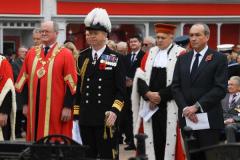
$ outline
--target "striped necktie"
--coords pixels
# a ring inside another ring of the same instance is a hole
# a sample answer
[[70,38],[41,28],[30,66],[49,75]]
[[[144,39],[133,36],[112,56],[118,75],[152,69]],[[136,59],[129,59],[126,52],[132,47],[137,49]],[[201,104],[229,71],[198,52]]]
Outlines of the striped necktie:
[[232,99],[230,105],[231,107],[236,101],[237,94],[233,94]]

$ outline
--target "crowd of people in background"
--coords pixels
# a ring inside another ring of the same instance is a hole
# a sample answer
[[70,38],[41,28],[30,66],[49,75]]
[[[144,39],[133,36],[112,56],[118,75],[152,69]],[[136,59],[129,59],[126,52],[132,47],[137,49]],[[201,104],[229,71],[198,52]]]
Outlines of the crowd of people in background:
[[[190,29],[189,35],[175,37],[176,25],[159,23],[155,24],[155,36],[142,37],[142,35],[137,33],[128,37],[126,42],[122,41],[116,42],[107,38],[111,30],[111,23],[105,10],[97,8],[90,12],[85,21],[86,30],[85,34],[86,42],[89,47],[80,51],[76,47],[74,42],[66,40],[63,45],[56,42],[58,31],[58,25],[52,21],[44,21],[39,28],[34,29],[32,37],[34,44],[29,48],[22,46],[18,49],[16,57],[0,57],[2,65],[11,66],[12,75],[5,75],[15,83],[16,94],[10,86],[9,92],[5,93],[11,98],[7,100],[4,94],[2,104],[9,104],[14,100],[13,96],[16,96],[16,108],[0,107],[0,125],[3,131],[3,139],[14,139],[12,132],[4,132],[12,129],[13,123],[6,116],[16,109],[16,120],[14,131],[17,138],[24,138],[28,141],[36,141],[49,134],[62,134],[70,137],[82,144],[91,146],[86,155],[92,158],[105,158],[118,159],[118,144],[127,144],[124,150],[137,150],[134,141],[134,134],[143,132],[149,135],[146,141],[146,151],[150,159],[178,159],[184,155],[175,155],[179,141],[179,128],[183,129],[186,125],[186,119],[194,123],[198,122],[197,113],[207,113],[210,127],[202,130],[195,130],[194,134],[197,138],[199,148],[219,143],[222,131],[226,125],[226,137],[229,142],[235,142],[240,120],[240,44],[226,44],[217,46],[218,52],[210,49],[207,43],[210,37],[210,32],[207,25],[200,23],[194,24]],[[143,120],[142,110],[154,112],[149,120]],[[195,159],[206,159],[205,155],[201,155]],[[97,18],[101,14],[105,19]],[[186,137],[182,131],[183,140]],[[94,24],[91,18],[95,19]],[[1,87],[5,85],[5,80]],[[73,126],[76,130],[72,130]]]

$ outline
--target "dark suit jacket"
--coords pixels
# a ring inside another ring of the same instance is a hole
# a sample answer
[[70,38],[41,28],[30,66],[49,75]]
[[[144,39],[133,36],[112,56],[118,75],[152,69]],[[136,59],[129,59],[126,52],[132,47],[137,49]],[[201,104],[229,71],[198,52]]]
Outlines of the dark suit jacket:
[[[14,81],[15,83],[20,72],[23,62],[20,58],[17,58],[16,60],[11,63],[13,71]],[[21,93],[17,93],[16,91],[17,110],[19,111],[22,110],[25,101],[23,95]]]
[[228,92],[225,97],[224,96],[224,100],[223,98],[221,102],[223,108],[223,112],[224,120],[228,119],[229,118],[234,118],[234,116],[238,116],[238,112],[235,110],[234,109],[238,106],[240,105],[240,98],[234,103],[229,107],[229,101],[230,95]]
[[[123,103],[125,94],[125,70],[123,60],[121,55],[113,51],[106,47],[106,48],[101,56],[97,61],[95,65],[92,64],[93,60],[92,55],[92,49],[90,48],[81,53],[78,59],[78,66],[82,68],[85,59],[89,59],[89,62],[86,68],[85,77],[78,77],[77,91],[76,96],[76,104],[80,106],[80,110],[79,121],[80,125],[93,126],[97,126],[104,125],[105,116],[105,112],[110,110],[118,114],[119,110],[112,106],[116,99],[119,103]],[[106,56],[108,62],[116,60],[114,64],[108,64],[105,66],[103,62],[104,60],[106,63]],[[80,89],[82,84],[82,91]]]
[[173,95],[176,102],[179,108],[179,119],[181,128],[185,127],[185,119],[182,115],[183,108],[194,104],[197,102],[199,102],[204,112],[207,112],[211,130],[212,129],[219,129],[224,127],[223,118],[223,112],[221,104],[221,99],[225,96],[227,89],[227,60],[226,56],[220,53],[214,51],[210,49],[208,49],[199,66],[196,74],[191,80],[190,75],[190,68],[191,62],[193,55],[193,51],[179,57],[176,64],[173,78],[172,87]]
[[141,61],[145,53],[141,50],[140,50],[136,57],[134,62],[132,64],[131,62],[131,58],[132,54],[130,53],[124,58],[126,70],[126,76],[132,79],[133,79],[137,68],[140,67]]

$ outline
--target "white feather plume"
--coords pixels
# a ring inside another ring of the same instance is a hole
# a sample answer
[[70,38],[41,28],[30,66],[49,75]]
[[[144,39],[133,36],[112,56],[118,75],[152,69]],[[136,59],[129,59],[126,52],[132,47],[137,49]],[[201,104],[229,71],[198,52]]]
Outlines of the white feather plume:
[[106,29],[110,34],[111,30],[111,24],[108,14],[106,10],[101,8],[96,8],[92,10],[86,17],[84,21],[85,25],[86,26],[88,27],[92,25],[97,25],[98,23],[102,26],[106,28]]

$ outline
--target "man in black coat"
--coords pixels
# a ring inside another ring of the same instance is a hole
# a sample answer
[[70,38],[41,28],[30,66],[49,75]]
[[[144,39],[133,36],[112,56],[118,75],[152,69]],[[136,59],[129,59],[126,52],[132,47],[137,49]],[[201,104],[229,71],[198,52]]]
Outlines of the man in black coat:
[[141,49],[142,43],[142,37],[136,34],[136,35],[131,36],[129,39],[129,46],[131,50],[131,51],[128,55],[124,57],[124,62],[126,69],[126,84],[127,94],[123,110],[121,114],[120,127],[120,131],[125,133],[126,138],[125,142],[129,145],[123,149],[128,150],[130,150],[135,149],[133,131],[133,116],[132,109],[131,96],[132,90],[133,80],[136,70],[140,65],[142,59],[144,55],[144,53]]
[[[180,126],[182,129],[186,126],[185,119],[187,118],[194,123],[198,123],[197,113],[202,112],[207,113],[210,128],[201,130],[194,130],[194,134],[197,139],[198,147],[203,147],[213,145],[219,143],[220,130],[224,128],[223,112],[221,104],[221,99],[225,96],[227,89],[227,60],[226,56],[210,49],[207,44],[210,34],[210,30],[206,24],[194,24],[190,30],[190,41],[193,51],[179,57],[176,64],[173,78],[172,87],[173,95],[179,109],[179,118]],[[205,157],[197,157],[203,159]]]
[[[21,138],[24,137],[24,133],[26,129],[26,118],[23,114],[23,112],[24,98],[22,94],[18,93],[16,93],[17,110],[16,117],[16,130],[15,128],[16,136],[17,138]],[[14,61],[11,63],[13,71],[14,81],[15,83],[19,74],[24,60],[27,52],[29,50],[25,47],[23,46],[18,49],[18,56],[15,61]]]
[[111,24],[105,9],[97,8],[89,13],[85,20],[85,24],[86,28],[89,32],[90,39],[89,40],[91,47],[80,54],[78,61],[79,73],[76,97],[76,105],[78,105],[80,109],[79,116],[79,121],[81,137],[84,145],[91,147],[87,150],[86,155],[89,158],[98,159],[96,158],[105,159],[118,159],[118,143],[116,138],[118,133],[117,128],[116,121],[122,108],[124,103],[125,87],[125,71],[122,56],[114,51],[109,49],[106,45],[107,36],[111,29]]

